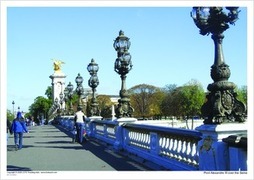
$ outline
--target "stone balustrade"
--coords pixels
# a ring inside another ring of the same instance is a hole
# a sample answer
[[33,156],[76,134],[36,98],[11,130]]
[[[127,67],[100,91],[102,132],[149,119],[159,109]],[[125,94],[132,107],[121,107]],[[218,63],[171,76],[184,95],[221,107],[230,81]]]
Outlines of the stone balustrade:
[[[89,117],[85,122],[85,129],[89,137],[102,141],[110,146],[113,146],[116,151],[127,153],[131,155],[140,157],[147,161],[153,162],[164,169],[173,170],[195,171],[199,170],[204,171],[208,170],[215,171],[213,170],[219,171],[236,170],[247,171],[247,137],[245,137],[245,147],[232,145],[232,135],[241,133],[242,134],[247,134],[247,130],[246,123],[239,123],[216,125],[202,125],[197,127],[196,130],[190,130],[186,129],[160,126],[138,123],[136,119],[132,118],[126,118],[111,120],[101,120],[101,117]],[[73,129],[74,123],[72,117],[63,117],[59,120],[59,124],[69,130]],[[236,160],[236,155],[238,155]]]

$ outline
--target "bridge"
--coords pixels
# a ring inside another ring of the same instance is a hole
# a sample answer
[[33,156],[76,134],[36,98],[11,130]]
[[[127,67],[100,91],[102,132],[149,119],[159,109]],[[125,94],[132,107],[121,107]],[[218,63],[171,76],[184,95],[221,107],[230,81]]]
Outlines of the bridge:
[[134,161],[129,157],[123,154],[118,153],[104,143],[100,142],[95,139],[90,139],[83,144],[75,143],[72,142],[72,138],[70,133],[60,126],[48,125],[38,126],[30,127],[29,133],[25,133],[23,140],[24,144],[22,149],[16,151],[13,141],[13,136],[9,137],[7,149],[7,171],[141,171],[152,170],[144,163]]
[[48,125],[31,127],[30,133],[24,135],[24,148],[15,152],[12,136],[9,140],[7,148],[7,174],[17,173],[18,171],[33,172],[41,171],[45,172],[74,171],[82,172],[97,171],[154,171],[203,171],[217,171],[221,172],[228,171],[238,172],[247,176],[250,175],[247,166],[247,148],[246,123],[234,123],[222,125],[201,125],[192,130],[170,127],[147,122],[140,122],[133,118],[127,118],[111,120],[102,120],[98,117],[88,118],[85,123],[85,129],[87,133],[88,139],[84,144],[72,143],[72,130],[74,125],[73,116],[59,116],[52,124]]

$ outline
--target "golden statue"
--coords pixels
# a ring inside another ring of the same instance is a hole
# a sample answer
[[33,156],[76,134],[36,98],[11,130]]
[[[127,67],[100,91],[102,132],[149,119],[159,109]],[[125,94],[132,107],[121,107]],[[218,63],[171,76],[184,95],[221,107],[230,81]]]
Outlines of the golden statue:
[[53,65],[54,67],[54,71],[57,72],[61,72],[61,68],[62,64],[66,64],[62,61],[60,60],[52,60],[54,61]]

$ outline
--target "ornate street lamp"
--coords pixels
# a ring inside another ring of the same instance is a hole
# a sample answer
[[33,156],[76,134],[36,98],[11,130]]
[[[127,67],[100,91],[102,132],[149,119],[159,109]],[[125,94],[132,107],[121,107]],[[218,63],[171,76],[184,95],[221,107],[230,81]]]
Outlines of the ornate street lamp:
[[207,96],[207,100],[202,107],[201,111],[203,116],[206,117],[204,124],[219,124],[230,121],[245,122],[246,105],[236,99],[237,94],[234,91],[236,85],[233,83],[228,81],[231,73],[230,72],[229,66],[225,63],[222,48],[222,41],[224,37],[223,32],[229,28],[229,24],[234,25],[238,18],[238,7],[226,7],[226,11],[221,7],[193,7],[191,14],[195,24],[200,30],[200,35],[207,35],[212,34],[212,38],[214,42],[215,48],[215,54],[214,63],[211,67],[211,77],[214,81],[213,83],[208,85],[209,94]]
[[91,110],[90,109],[91,116],[96,116],[94,115],[98,116],[100,115],[100,111],[98,105],[95,95],[96,88],[99,84],[99,80],[97,76],[97,73],[99,69],[99,67],[97,63],[96,64],[93,58],[91,61],[92,62],[88,64],[87,69],[91,76],[89,80],[88,79],[88,84],[92,89],[92,93],[93,93],[92,95]]
[[12,102],[13,108],[13,113],[15,119],[14,108],[15,102],[13,100]]
[[57,113],[60,113],[60,107],[58,102],[59,102],[58,98],[55,98],[54,103],[53,105],[55,110],[57,110]]
[[82,84],[83,80],[82,75],[81,77],[79,72],[78,75],[75,80],[76,84],[77,84],[76,93],[77,93],[79,97],[79,101],[78,106],[81,107],[82,105],[81,99],[81,95],[83,95],[84,90]]
[[66,88],[67,88],[68,92],[68,98],[70,101],[70,107],[69,114],[72,114],[73,112],[72,100],[73,92],[73,86],[70,81],[69,83]]
[[96,75],[97,75],[97,73],[99,69],[99,67],[97,63],[96,64],[94,59],[91,59],[91,62],[88,64],[87,69],[91,76]]
[[63,97],[64,99],[62,91],[59,95],[61,108],[61,113],[63,109]]
[[117,118],[126,117],[131,117],[134,110],[130,105],[130,101],[128,93],[126,87],[126,76],[132,68],[131,56],[128,50],[131,44],[128,37],[124,36],[124,32],[121,30],[118,37],[114,40],[114,42],[113,46],[117,52],[117,58],[115,62],[114,69],[120,76],[122,81],[121,89],[119,95],[120,93],[120,98],[118,101],[118,105],[116,109],[116,116]]
[[68,95],[69,89],[68,91],[67,86],[64,90],[64,97],[65,107],[65,111],[64,109],[65,113],[67,110],[66,105],[67,107]]

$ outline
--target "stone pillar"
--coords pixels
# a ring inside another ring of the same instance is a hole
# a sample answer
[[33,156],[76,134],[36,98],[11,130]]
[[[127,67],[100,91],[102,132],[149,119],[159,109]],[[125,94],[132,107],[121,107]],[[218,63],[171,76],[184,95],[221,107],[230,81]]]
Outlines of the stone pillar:
[[88,137],[94,137],[94,127],[92,122],[96,120],[102,120],[102,117],[100,116],[92,116],[87,118],[86,119],[85,124],[85,128],[87,132]]
[[248,145],[247,140],[248,142],[247,136],[248,138],[247,134],[238,134],[236,135],[232,135],[228,137],[223,139],[223,142],[227,143],[229,147],[229,154],[230,160],[229,162],[231,171],[247,171],[248,169],[247,163],[248,159],[247,152],[248,154],[247,148],[248,150]]
[[[65,77],[64,73],[60,72],[53,72],[55,73],[50,76],[49,76],[52,80],[52,93],[53,103],[57,97],[59,103],[60,105],[60,96],[59,96],[62,91],[62,94],[64,94],[65,85],[65,81],[66,75]],[[65,103],[63,99],[63,103],[61,108],[64,109],[65,109]]]
[[229,170],[229,148],[227,143],[223,142],[223,138],[226,138],[231,135],[236,134],[240,134],[247,133],[247,123],[223,123],[225,124],[215,125],[211,125],[205,124],[200,126],[196,128],[196,130],[202,133],[202,138],[199,142],[198,144],[199,160],[199,170],[204,171],[213,171],[217,170],[221,171],[225,171]]
[[115,133],[116,135],[116,140],[114,144],[114,149],[119,150],[121,150],[123,147],[123,138],[125,135],[123,133],[123,127],[122,125],[126,123],[132,123],[137,121],[137,119],[135,118],[120,118],[113,120],[115,121],[119,124],[116,127]]

